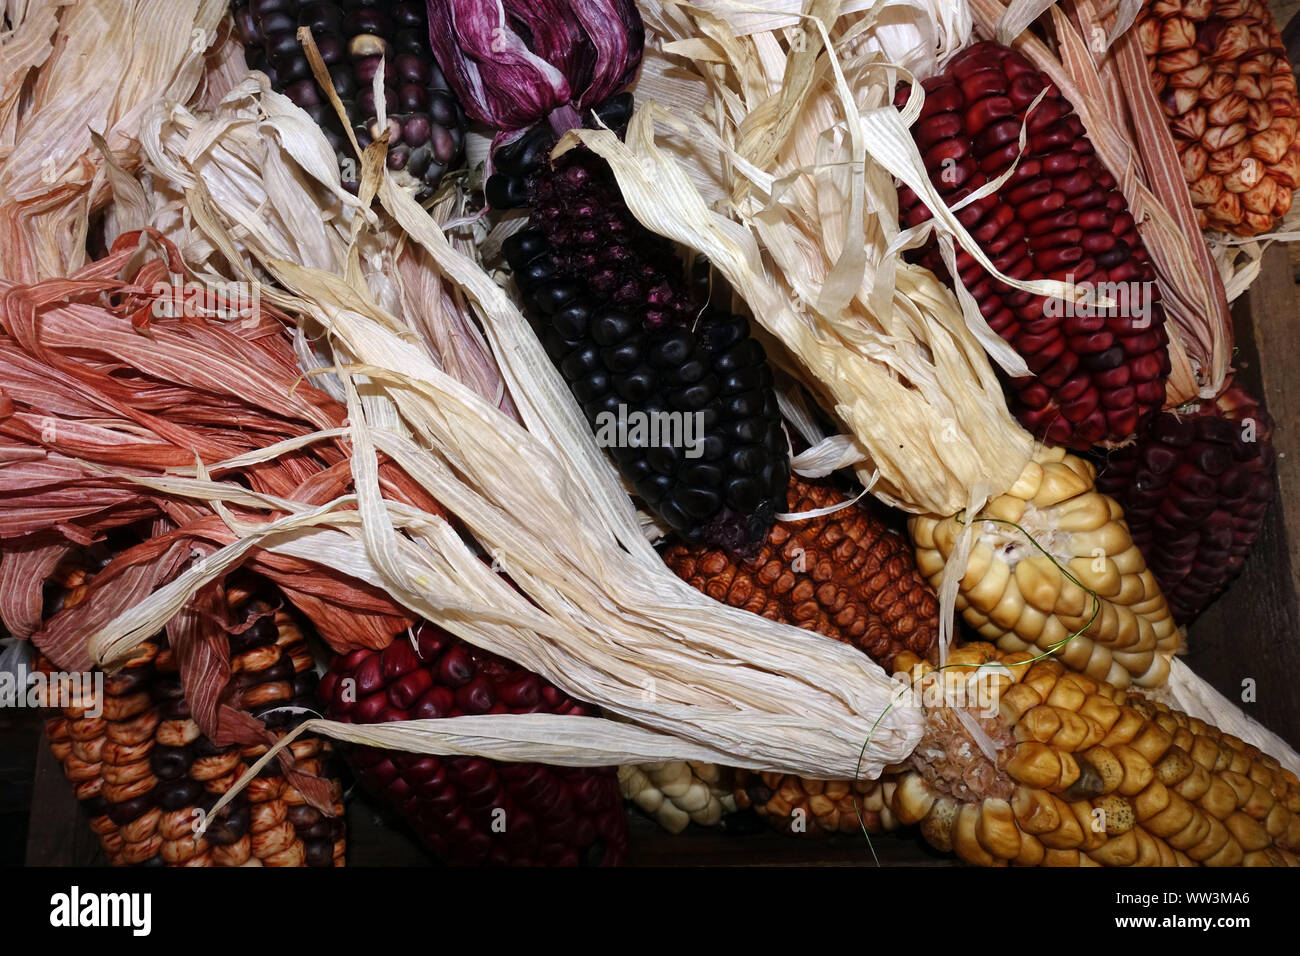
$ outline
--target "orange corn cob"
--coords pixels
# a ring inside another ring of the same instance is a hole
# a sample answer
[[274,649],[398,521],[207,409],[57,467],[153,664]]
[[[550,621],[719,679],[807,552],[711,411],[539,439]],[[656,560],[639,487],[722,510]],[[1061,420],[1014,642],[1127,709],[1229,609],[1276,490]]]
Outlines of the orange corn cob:
[[[887,669],[903,649],[925,657],[934,653],[938,634],[937,598],[918,572],[907,541],[857,505],[819,517],[777,523],[753,560],[738,560],[725,551],[681,544],[670,547],[663,556],[671,569],[698,590],[724,603],[815,632],[858,647]],[[845,503],[848,497],[828,483],[813,484],[795,476],[789,483],[787,510],[793,514]]]
[[1300,105],[1296,81],[1276,24],[1263,0],[1152,0],[1144,6],[1134,26],[1149,66],[1153,88],[1165,112],[1201,227],[1249,237],[1268,230],[1290,209],[1293,192],[1300,184]]

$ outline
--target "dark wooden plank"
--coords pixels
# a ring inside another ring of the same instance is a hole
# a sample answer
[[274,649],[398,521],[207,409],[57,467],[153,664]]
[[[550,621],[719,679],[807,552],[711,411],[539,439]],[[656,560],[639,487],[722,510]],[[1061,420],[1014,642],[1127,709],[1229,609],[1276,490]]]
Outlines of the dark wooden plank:
[[95,835],[90,828],[88,819],[77,802],[73,788],[64,776],[61,766],[50,751],[43,735],[38,735],[36,745],[38,749],[29,824],[26,861],[28,866],[103,866],[106,861]]
[[[1237,381],[1249,391],[1262,397],[1275,423],[1273,441],[1278,457],[1278,493],[1240,578],[1189,629],[1187,662],[1201,677],[1300,750],[1300,694],[1294,676],[1300,673],[1300,534],[1300,375],[1300,300],[1285,247],[1275,244],[1266,254],[1262,274],[1234,309]],[[1255,701],[1242,702],[1243,680],[1255,681]]]
[[923,843],[914,827],[903,833],[871,835],[869,844],[866,835],[856,833],[824,838],[797,837],[769,831],[741,835],[729,834],[717,828],[690,827],[679,835],[669,834],[647,817],[635,811],[629,813],[629,865],[647,866],[948,866],[957,864],[952,857],[940,854]]
[[30,807],[32,802],[35,755],[30,743],[42,722],[37,712],[23,708],[6,708],[0,711],[0,865],[21,865],[25,859]]
[[348,849],[347,865],[360,867],[389,866],[429,866],[438,864],[436,859],[420,845],[413,833],[393,812],[380,806],[360,788],[356,787],[345,796]]

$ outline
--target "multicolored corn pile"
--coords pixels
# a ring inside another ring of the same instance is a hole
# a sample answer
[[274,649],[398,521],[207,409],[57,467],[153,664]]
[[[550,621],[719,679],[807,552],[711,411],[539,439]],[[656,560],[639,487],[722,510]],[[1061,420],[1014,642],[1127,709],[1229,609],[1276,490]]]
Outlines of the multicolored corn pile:
[[1300,102],[1294,72],[1278,29],[1266,3],[1261,0],[1147,0],[1134,26],[1149,67],[1153,88],[1166,115],[1201,228],[1252,236],[1269,230],[1290,210],[1294,191],[1300,186]]
[[1133,539],[1146,558],[1179,624],[1188,624],[1241,572],[1275,493],[1275,458],[1271,442],[1272,422],[1256,400],[1242,389],[1234,385],[1212,402],[1157,416],[1135,443],[1109,453],[1097,477],[1097,489],[1114,497],[1122,506]]
[[[1018,53],[985,41],[958,53],[943,73],[924,82],[925,102],[912,131],[936,190],[950,207],[1018,165],[1001,188],[961,209],[956,215],[1000,272],[1017,280],[1052,279],[1074,284],[1075,300],[1048,299],[1014,288],[988,275],[968,250],[957,248],[956,269],[991,327],[1021,354],[1033,375],[1011,381],[1012,411],[1038,439],[1078,449],[1128,438],[1163,405],[1170,363],[1154,268],[1113,176],[1101,165],[1077,115],[1055,86]],[[901,219],[910,228],[931,219],[932,213],[909,187],[899,193]],[[940,275],[948,272],[934,240],[919,255],[923,263]],[[1026,126],[1026,149],[1020,155],[1018,138]],[[903,89],[897,98],[900,106],[911,93]]]
[[[438,858],[455,865],[617,865],[623,861],[627,847],[626,822],[614,768],[587,769],[492,761],[473,757],[439,757],[360,746],[348,750],[348,761],[369,791],[394,807]],[[535,674],[470,646],[425,621],[381,651],[361,650],[337,656],[319,688],[327,717],[344,722],[362,724],[480,714],[550,713],[583,716],[593,712]]]

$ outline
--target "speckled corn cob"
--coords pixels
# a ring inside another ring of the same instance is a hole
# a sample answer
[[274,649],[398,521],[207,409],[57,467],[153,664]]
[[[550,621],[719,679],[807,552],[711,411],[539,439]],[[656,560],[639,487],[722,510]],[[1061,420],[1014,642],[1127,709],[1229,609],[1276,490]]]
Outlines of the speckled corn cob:
[[[101,717],[90,717],[98,702],[86,695],[47,722],[46,734],[112,865],[181,866],[343,866],[345,847],[340,786],[336,778],[329,781],[334,815],[328,818],[307,804],[301,793],[283,777],[278,762],[272,762],[210,825],[202,838],[194,839],[195,827],[217,800],[267,748],[263,745],[218,747],[202,734],[192,717],[181,686],[176,658],[162,635],[141,645],[124,669],[105,678]],[[232,677],[224,699],[232,706],[254,713],[285,705],[311,706],[315,682],[312,659],[304,638],[287,614],[279,611],[230,636]],[[290,745],[298,769],[317,775],[327,775],[331,744],[319,737],[302,737]],[[232,591],[232,609],[247,617],[270,610],[267,604]],[[295,718],[288,714],[266,715],[267,726],[283,731]],[[51,672],[52,664],[38,659],[43,670]]]
[[[695,588],[721,602],[854,645],[887,669],[904,648],[924,657],[933,653],[937,642],[938,606],[934,593],[919,574],[906,541],[872,516],[868,511],[855,505],[822,517],[776,523],[754,559],[740,561],[722,550],[681,544],[670,547],[663,556],[671,569]],[[848,497],[829,483],[811,483],[794,476],[789,483],[786,511],[794,513],[842,504]]]
[[726,779],[728,771],[714,765],[694,762],[670,762],[636,766],[628,765],[619,768],[618,779],[623,798],[631,801],[671,833],[680,833],[691,823],[706,826],[718,825],[724,815],[738,809]]
[[1151,73],[1152,86],[1167,117],[1201,227],[1250,236],[1269,230],[1290,208],[1294,191],[1300,184],[1300,102],[1291,63],[1268,6],[1261,0],[1148,0],[1134,25]]
[[[953,651],[950,672],[968,674],[986,662],[1004,665],[988,682],[1000,686],[996,716],[972,716],[996,749],[991,760],[949,707],[931,708],[930,726],[891,790],[882,785],[890,811],[903,824],[918,823],[929,843],[976,865],[1084,866],[1205,865],[1300,865],[1300,780],[1274,759],[1207,724],[1141,696],[1066,670],[1053,659],[1029,663],[1030,653],[1004,653],[982,642]],[[933,670],[929,664],[900,654],[899,666],[920,675]]]
[[[992,521],[977,521],[969,562],[955,603],[967,622],[1007,651],[1059,649],[1058,657],[1070,668],[1124,688],[1132,681],[1144,686],[1158,686],[1168,678],[1168,661],[1182,638],[1153,574],[1131,537],[1117,502],[1094,490],[1095,470],[1091,464],[1060,449],[1042,448],[1025,469],[1014,488],[989,503],[980,516],[1018,523],[1025,530]],[[936,588],[964,527],[964,514],[943,519],[916,517],[909,522],[920,570]],[[1030,533],[1047,554],[1030,544],[1024,532]],[[1070,580],[1057,565],[1064,566],[1083,586]],[[1096,608],[1096,620],[1082,633],[1068,639],[1089,624]]]
[[[355,192],[359,185],[354,152],[324,91],[317,85],[295,32],[301,27],[309,28],[358,141],[363,150],[387,131],[389,140],[386,162],[400,183],[414,188],[421,202],[431,196],[446,172],[462,164],[466,115],[448,85],[432,53],[425,3],[420,0],[374,2],[370,0],[328,0],[324,3],[295,0],[233,0],[232,13],[249,68],[263,70],[275,90],[283,93],[311,116],[333,148],[344,171],[343,187]],[[382,67],[386,130],[379,127],[373,79]]]

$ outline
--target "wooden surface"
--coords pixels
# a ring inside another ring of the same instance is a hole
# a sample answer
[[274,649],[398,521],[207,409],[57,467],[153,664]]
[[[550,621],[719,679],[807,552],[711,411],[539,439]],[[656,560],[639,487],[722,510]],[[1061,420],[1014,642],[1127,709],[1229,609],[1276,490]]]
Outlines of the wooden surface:
[[36,743],[34,793],[27,833],[27,864],[33,866],[69,865],[74,866],[106,866],[106,859],[84,813],[77,802],[73,789],[64,776],[61,767],[51,752],[43,736],[38,733]]
[[27,839],[29,815],[33,800],[36,753],[35,741],[41,721],[38,713],[20,708],[0,708],[0,863],[22,862]]
[[[1296,598],[1300,588],[1300,364],[1300,291],[1293,278],[1286,248],[1275,244],[1266,254],[1263,273],[1234,309],[1237,382],[1263,399],[1275,423],[1273,441],[1278,457],[1278,493],[1241,577],[1190,627],[1187,663],[1226,696],[1300,750],[1300,607]],[[1242,702],[1243,680],[1255,681],[1255,702]]]

